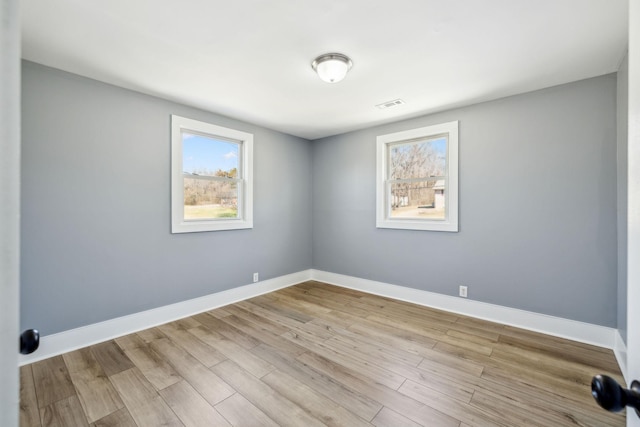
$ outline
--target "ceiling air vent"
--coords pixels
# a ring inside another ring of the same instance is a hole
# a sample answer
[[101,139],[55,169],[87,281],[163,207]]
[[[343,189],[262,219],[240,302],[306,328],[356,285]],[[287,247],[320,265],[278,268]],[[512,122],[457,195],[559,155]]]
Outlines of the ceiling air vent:
[[406,103],[403,100],[399,99],[394,99],[396,100],[389,101],[376,105],[377,108],[381,109],[385,109],[393,107],[404,104]]

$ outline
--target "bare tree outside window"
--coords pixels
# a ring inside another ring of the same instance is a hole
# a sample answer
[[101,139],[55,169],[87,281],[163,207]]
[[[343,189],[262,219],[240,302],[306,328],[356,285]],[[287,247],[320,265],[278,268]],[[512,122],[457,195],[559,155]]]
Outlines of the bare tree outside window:
[[390,216],[399,218],[416,217],[422,217],[434,219],[445,219],[446,160],[447,146],[447,136],[441,136],[433,139],[405,142],[389,145],[389,164],[388,177],[390,188]]

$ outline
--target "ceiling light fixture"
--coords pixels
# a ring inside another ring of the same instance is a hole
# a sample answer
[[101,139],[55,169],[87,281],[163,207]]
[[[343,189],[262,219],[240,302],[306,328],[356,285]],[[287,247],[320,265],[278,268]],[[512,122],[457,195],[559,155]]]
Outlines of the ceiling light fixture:
[[344,79],[347,73],[352,67],[353,64],[350,58],[345,55],[338,53],[327,53],[316,58],[312,63],[312,67],[323,81],[330,83],[336,83]]

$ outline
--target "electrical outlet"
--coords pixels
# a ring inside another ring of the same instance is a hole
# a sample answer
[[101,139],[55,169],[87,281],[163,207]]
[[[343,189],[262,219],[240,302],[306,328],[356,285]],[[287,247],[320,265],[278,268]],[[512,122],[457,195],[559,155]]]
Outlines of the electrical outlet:
[[259,272],[258,274],[257,272],[253,274],[253,281],[254,283],[259,281]]
[[467,298],[467,286],[459,286],[459,296],[465,298]]

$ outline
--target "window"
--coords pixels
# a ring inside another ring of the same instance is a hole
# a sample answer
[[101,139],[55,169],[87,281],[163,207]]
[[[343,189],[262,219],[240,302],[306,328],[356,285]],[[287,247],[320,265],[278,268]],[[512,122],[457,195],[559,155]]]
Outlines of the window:
[[390,228],[458,232],[458,121],[385,135],[377,136],[377,213],[376,224],[378,228]]
[[252,203],[253,135],[248,133],[172,115],[172,233],[227,230],[253,228]]

